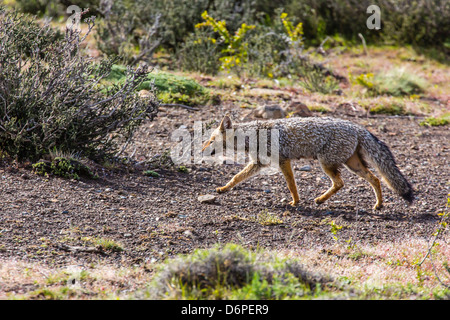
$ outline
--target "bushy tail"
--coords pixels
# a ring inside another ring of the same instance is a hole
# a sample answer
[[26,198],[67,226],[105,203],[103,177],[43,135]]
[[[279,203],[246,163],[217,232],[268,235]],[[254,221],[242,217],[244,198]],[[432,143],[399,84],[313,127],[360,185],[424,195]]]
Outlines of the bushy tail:
[[397,167],[394,157],[387,145],[368,131],[365,130],[360,139],[361,153],[364,159],[369,161],[380,173],[390,188],[404,199],[410,203],[414,200],[414,191],[410,183],[406,179]]

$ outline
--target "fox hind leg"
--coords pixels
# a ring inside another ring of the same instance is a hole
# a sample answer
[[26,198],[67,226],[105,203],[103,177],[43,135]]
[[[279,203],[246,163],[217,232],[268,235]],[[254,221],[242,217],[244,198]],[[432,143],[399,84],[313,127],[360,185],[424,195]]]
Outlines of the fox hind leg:
[[381,185],[379,179],[368,169],[366,164],[364,160],[359,156],[356,151],[347,161],[345,164],[348,169],[352,172],[361,177],[370,183],[375,193],[377,201],[373,209],[377,210],[378,209],[382,208],[382,198]]
[[251,162],[241,171],[232,178],[224,187],[216,188],[217,193],[222,193],[227,191],[232,188],[239,183],[249,178],[255,174],[261,169],[261,165],[257,163]]
[[325,164],[321,162],[320,164],[323,170],[331,180],[332,182],[332,186],[323,194],[315,199],[315,203],[317,204],[321,204],[327,200],[334,194],[344,186],[344,183],[341,177],[339,169],[339,166],[335,166],[325,165]]

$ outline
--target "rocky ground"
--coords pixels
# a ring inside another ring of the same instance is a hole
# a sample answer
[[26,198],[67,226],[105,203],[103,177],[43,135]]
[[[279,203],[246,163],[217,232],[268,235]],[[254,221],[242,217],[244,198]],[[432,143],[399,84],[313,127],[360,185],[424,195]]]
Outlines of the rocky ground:
[[[100,179],[79,181],[39,176],[32,172],[29,166],[3,163],[0,169],[1,192],[0,213],[0,259],[36,261],[54,266],[93,263],[103,261],[117,265],[131,265],[159,261],[166,257],[181,253],[188,253],[197,248],[207,248],[216,243],[236,242],[250,248],[258,247],[276,249],[325,248],[334,241],[330,230],[332,223],[344,227],[338,231],[342,238],[366,244],[410,238],[428,239],[435,230],[439,220],[438,213],[444,210],[450,188],[450,132],[448,127],[428,127],[419,125],[420,119],[413,117],[351,115],[336,109],[326,115],[350,119],[363,125],[389,145],[402,171],[414,186],[417,200],[410,206],[383,185],[385,205],[381,211],[372,211],[375,197],[368,183],[343,169],[344,188],[327,202],[318,207],[312,200],[326,190],[331,183],[314,160],[299,160],[295,165],[295,173],[300,195],[300,204],[297,208],[289,207],[290,195],[282,174],[256,176],[224,194],[215,194],[215,188],[223,185],[242,168],[237,165],[186,165],[187,172],[162,166],[154,168],[160,177],[144,176],[147,163],[125,169],[121,166],[96,169]],[[195,111],[172,107],[162,108],[157,120],[143,125],[126,152],[138,161],[144,161],[157,154],[161,154],[175,144],[169,139],[173,130],[184,124],[190,130],[195,121],[219,120],[225,112],[231,111],[236,122],[241,120],[248,112],[228,103]],[[206,194],[216,195],[216,199],[211,203],[201,203],[197,197]]]

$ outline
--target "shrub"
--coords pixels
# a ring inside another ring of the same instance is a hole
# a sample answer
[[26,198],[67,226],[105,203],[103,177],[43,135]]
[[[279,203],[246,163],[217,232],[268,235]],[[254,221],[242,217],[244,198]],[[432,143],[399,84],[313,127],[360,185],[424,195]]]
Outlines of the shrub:
[[[160,26],[160,14],[150,14],[143,19],[144,15],[136,11],[136,6],[142,9],[142,1],[138,1],[137,5],[132,2],[124,1],[100,0],[99,10],[104,17],[100,22],[95,36],[100,50],[109,56],[119,56],[128,64],[134,65],[138,63],[142,60],[148,62],[152,60],[153,54],[160,45],[162,40],[158,34]],[[149,11],[145,9],[144,13]]]
[[91,170],[90,168],[81,162],[71,158],[60,157],[56,157],[51,161],[41,160],[36,163],[32,165],[33,169],[36,174],[47,176],[52,174],[60,177],[78,180],[82,177],[93,179],[97,177]]
[[444,126],[450,124],[450,113],[444,113],[444,114],[438,117],[429,117],[420,122],[420,125],[423,126]]
[[206,250],[198,250],[189,256],[181,256],[167,261],[156,275],[148,293],[152,299],[168,298],[173,299],[272,299],[303,298],[314,295],[317,289],[325,291],[328,285],[332,284],[332,279],[306,271],[303,266],[296,261],[283,260],[261,254],[254,254],[237,245],[229,244],[222,249],[218,247]]
[[[164,72],[157,72],[155,73],[150,73],[145,79],[137,88],[137,90],[152,90],[153,88],[157,90],[157,96],[160,101],[164,103],[180,103],[188,105],[192,105],[205,104],[217,98],[206,88],[199,84],[194,80]],[[105,79],[113,83],[117,84],[124,82],[126,78],[126,67],[119,65],[113,65],[111,74]]]
[[372,89],[374,91],[378,94],[385,94],[394,96],[398,96],[418,94],[424,92],[427,85],[426,81],[422,78],[409,72],[402,68],[394,68],[385,73],[380,73],[375,76],[373,83],[374,85]]
[[356,77],[350,75],[351,83],[364,87],[369,95],[373,96],[380,95],[403,96],[410,96],[424,92],[427,86],[427,82],[422,78],[407,71],[403,68],[394,68],[386,72],[380,73],[374,76],[372,73],[362,74]]
[[[382,11],[381,30],[369,30],[366,26],[366,21],[369,15],[365,10],[374,3],[370,0],[280,0],[276,1],[262,0],[243,1],[239,0],[152,0],[150,6],[147,0],[118,0],[113,2],[121,3],[128,8],[115,23],[128,25],[126,20],[133,21],[138,25],[138,29],[144,30],[143,25],[152,25],[157,14],[161,14],[160,26],[159,30],[163,45],[172,51],[185,41],[186,37],[194,31],[194,26],[202,21],[201,14],[205,10],[216,19],[227,21],[228,30],[233,33],[244,23],[272,26],[279,15],[275,12],[281,8],[291,17],[295,17],[302,22],[302,30],[309,36],[305,40],[307,45],[318,45],[328,36],[338,36],[350,42],[359,43],[358,33],[363,34],[368,43],[395,43],[399,45],[410,44],[421,51],[426,48],[426,52],[432,54],[444,62],[448,61],[450,38],[450,2],[446,0],[380,0],[376,3]],[[99,6],[99,0],[16,0],[17,6],[26,12],[35,14],[56,16],[64,14],[64,9],[72,3],[82,8],[89,7],[94,14]]]
[[314,66],[310,66],[306,65],[300,85],[306,89],[312,92],[319,92],[325,94],[329,94],[338,89],[339,87],[339,82],[332,76],[325,73],[320,69]]
[[[275,4],[264,0],[243,1],[239,0],[200,0],[193,1],[189,0],[161,0],[159,1],[154,1],[152,7],[153,12],[159,12],[162,14],[161,21],[161,32],[164,44],[167,48],[172,49],[178,47],[180,43],[183,43],[188,35],[195,31],[195,25],[204,21],[201,15],[204,11],[208,11],[209,15],[218,20],[223,20],[227,21],[227,28],[232,35],[242,26],[242,23],[252,24],[257,21],[258,12],[263,8],[267,7],[267,4],[273,8]],[[141,1],[146,5],[147,1]]]
[[[358,42],[358,33],[362,33],[368,42],[394,42],[398,44],[410,44],[423,47],[434,46],[450,52],[445,47],[445,42],[449,43],[450,27],[448,23],[450,16],[450,2],[443,0],[420,0],[416,1],[404,0],[380,0],[375,3],[369,0],[323,0],[319,1],[313,0],[289,0],[284,2],[285,11],[293,16],[297,16],[303,23],[304,30],[308,37],[309,44],[317,44],[328,35],[340,35],[347,39]],[[366,20],[369,16],[366,11],[371,4],[377,4],[380,8],[382,13],[381,22],[381,30],[368,30],[366,26]]]
[[284,75],[284,71],[281,64],[286,60],[285,54],[292,43],[289,40],[284,31],[284,28],[281,22],[281,19],[278,18],[274,20],[274,24],[269,26],[263,25],[257,25],[254,31],[250,32],[248,38],[248,62],[245,67],[246,71],[249,75],[260,76],[271,78],[277,78]]
[[96,9],[98,8],[99,0],[15,0],[16,8],[22,12],[40,16],[46,15],[54,18],[57,17],[66,15],[66,9],[71,5],[76,5],[82,9],[89,9],[89,13],[86,15],[97,15],[98,13]]
[[255,25],[248,25],[244,23],[239,27],[233,35],[227,28],[225,20],[217,21],[206,12],[208,11],[203,11],[202,18],[206,21],[196,25],[196,28],[206,26],[211,28],[220,35],[221,40],[226,46],[222,51],[223,55],[218,59],[222,62],[221,69],[229,71],[233,69],[239,73],[241,66],[246,64],[248,60],[247,42],[244,41],[245,36],[249,30],[255,29]]
[[376,106],[372,107],[369,108],[369,112],[373,114],[383,114],[396,115],[400,115],[405,114],[405,110],[403,105],[398,103],[393,103],[389,104],[377,104]]
[[[135,90],[148,75],[147,68],[127,69],[125,80],[121,83],[105,89],[100,83],[111,71],[114,61],[102,59],[98,64],[83,54],[80,45],[87,35],[81,36],[79,32],[68,29],[65,36],[60,39],[56,37],[56,32],[47,25],[41,27],[23,15],[0,9],[0,87],[0,150],[17,159],[37,160],[55,148],[65,152],[79,152],[84,156],[95,158],[115,152],[123,139],[129,139],[141,122],[145,119],[152,119],[157,111],[157,101],[153,98],[140,99]],[[90,33],[94,25],[94,18],[87,21]]]
[[221,65],[219,61],[220,55],[220,49],[216,44],[216,40],[213,36],[213,32],[202,29],[196,29],[195,32],[191,33],[181,45],[177,52],[177,56],[180,63],[181,69],[189,71],[196,71],[207,74],[216,75],[220,69]]

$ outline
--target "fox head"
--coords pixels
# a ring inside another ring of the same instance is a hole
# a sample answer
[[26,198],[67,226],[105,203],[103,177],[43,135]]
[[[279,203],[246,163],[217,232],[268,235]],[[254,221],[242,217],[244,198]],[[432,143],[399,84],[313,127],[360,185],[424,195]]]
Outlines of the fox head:
[[[219,126],[213,131],[209,140],[204,143],[202,150],[203,151],[210,146],[213,147],[215,142],[216,143],[219,141],[223,143],[223,144],[225,148],[226,142],[226,130],[231,129],[232,129],[232,123],[230,118],[226,115],[222,120]],[[230,137],[233,138],[233,136]]]

